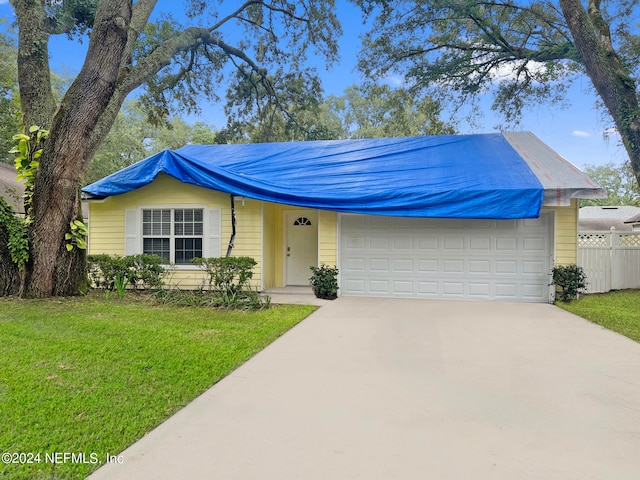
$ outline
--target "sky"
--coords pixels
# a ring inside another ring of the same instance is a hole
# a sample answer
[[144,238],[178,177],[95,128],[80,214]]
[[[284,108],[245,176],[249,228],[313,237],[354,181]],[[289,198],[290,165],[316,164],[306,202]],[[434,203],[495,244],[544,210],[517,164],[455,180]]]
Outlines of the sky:
[[[571,88],[568,95],[570,107],[565,109],[549,104],[544,104],[526,111],[518,129],[530,131],[558,153],[581,169],[589,165],[602,165],[612,162],[620,166],[627,158],[616,134],[606,138],[604,133],[610,125],[603,121],[601,113],[595,109],[596,98],[591,88],[590,80],[585,76],[579,78]],[[341,96],[346,88],[363,80],[356,68],[357,56],[360,45],[359,35],[363,30],[360,11],[345,0],[336,0],[336,9],[344,31],[340,44],[340,60],[329,72],[319,67],[325,95]],[[56,37],[50,45],[51,62],[52,68],[79,71],[83,57],[83,46],[68,42],[65,37]],[[202,116],[189,118],[194,121],[199,120],[219,128],[224,127],[225,121],[221,104],[204,106]],[[487,108],[480,127],[473,129],[461,122],[457,126],[460,133],[493,133],[500,120]],[[157,10],[182,9],[182,3],[175,0],[160,0]],[[0,17],[14,19],[12,9],[7,0],[0,0]]]

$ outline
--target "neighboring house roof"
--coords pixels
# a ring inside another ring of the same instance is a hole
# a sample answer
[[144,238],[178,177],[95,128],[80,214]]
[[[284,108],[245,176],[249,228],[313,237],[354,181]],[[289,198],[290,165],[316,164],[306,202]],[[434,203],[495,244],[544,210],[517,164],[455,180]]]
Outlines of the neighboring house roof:
[[624,223],[627,224],[633,224],[640,223],[640,213],[637,214],[627,219]]
[[18,213],[24,214],[24,208],[22,202],[20,201],[24,193],[24,185],[16,180],[16,171],[13,166],[0,162],[0,197],[3,197],[14,209]]
[[589,206],[580,208],[579,213],[579,231],[609,231],[613,227],[617,231],[631,231],[632,227],[629,219],[635,216],[640,217],[640,207],[630,206]]
[[236,195],[278,203],[343,212],[397,216],[447,218],[537,218],[542,204],[565,205],[573,198],[600,198],[607,195],[603,189],[528,132],[506,134],[460,135],[331,141],[290,142],[284,143],[187,146],[175,151],[166,150],[84,188],[84,192],[99,198],[125,193],[150,183],[162,172],[184,182]]

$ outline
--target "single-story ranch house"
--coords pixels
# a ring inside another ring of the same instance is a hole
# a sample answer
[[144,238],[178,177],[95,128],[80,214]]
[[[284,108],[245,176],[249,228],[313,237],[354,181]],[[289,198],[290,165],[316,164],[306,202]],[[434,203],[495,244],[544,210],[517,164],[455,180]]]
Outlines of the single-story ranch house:
[[549,284],[552,265],[575,263],[577,255],[578,198],[602,198],[606,192],[529,132],[497,134],[229,145],[190,145],[177,150],[161,152],[82,189],[90,204],[90,252],[125,255],[140,253],[158,254],[176,267],[171,280],[182,288],[197,287],[205,277],[189,263],[192,257],[224,256],[232,242],[231,255],[252,257],[258,262],[253,279],[260,290],[291,285],[309,285],[310,267],[325,264],[339,267],[340,295],[417,297],[547,302],[554,296]]

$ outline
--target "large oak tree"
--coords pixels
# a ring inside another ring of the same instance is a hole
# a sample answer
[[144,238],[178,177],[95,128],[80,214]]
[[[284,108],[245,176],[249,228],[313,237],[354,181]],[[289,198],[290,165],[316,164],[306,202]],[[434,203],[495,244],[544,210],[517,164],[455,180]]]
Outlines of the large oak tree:
[[493,94],[493,108],[501,112],[509,122],[517,121],[525,105],[542,101],[563,102],[567,87],[580,71],[586,73],[621,137],[636,179],[640,184],[640,111],[637,92],[640,63],[640,38],[638,34],[638,0],[527,0],[478,1],[474,0],[354,0],[372,20],[372,27],[366,37],[360,59],[360,68],[373,79],[395,74],[402,75],[415,90],[425,88],[439,96],[472,102],[484,95]]
[[[340,27],[334,15],[333,0],[248,0],[243,2],[190,0],[172,5],[184,12],[184,25],[167,15],[153,15],[158,0],[11,0],[17,20],[18,38],[18,78],[24,125],[36,125],[50,130],[37,171],[28,233],[30,257],[24,272],[23,293],[33,296],[76,294],[83,279],[83,252],[75,248],[68,253],[64,240],[70,222],[79,216],[79,191],[81,175],[110,129],[127,95],[139,87],[146,86],[142,101],[152,118],[161,121],[176,103],[188,109],[196,109],[203,96],[215,100],[220,85],[233,69],[253,79],[271,93],[267,72],[278,67],[287,72],[295,72],[303,68],[308,51],[322,54],[329,63],[336,58]],[[60,102],[56,102],[53,94],[49,61],[49,42],[53,35],[68,35],[74,39],[88,34],[88,48],[82,68]],[[6,232],[0,224],[0,263],[7,265]],[[0,293],[15,293],[5,277],[0,274]]]

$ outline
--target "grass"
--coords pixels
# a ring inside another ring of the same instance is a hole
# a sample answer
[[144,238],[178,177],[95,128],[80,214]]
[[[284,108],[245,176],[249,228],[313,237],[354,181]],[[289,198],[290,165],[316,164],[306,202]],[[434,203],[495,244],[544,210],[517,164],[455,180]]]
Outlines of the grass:
[[590,294],[569,303],[557,302],[556,305],[595,323],[626,336],[640,343],[640,290],[623,290],[601,294]]
[[[159,306],[139,298],[109,301],[96,297],[71,299],[31,300],[0,299],[0,453],[40,454],[39,462],[26,465],[0,463],[0,479],[83,479],[110,455],[119,453],[311,313],[316,307],[287,305],[253,312]],[[75,453],[75,458],[59,456],[54,464],[51,456],[56,452]]]

